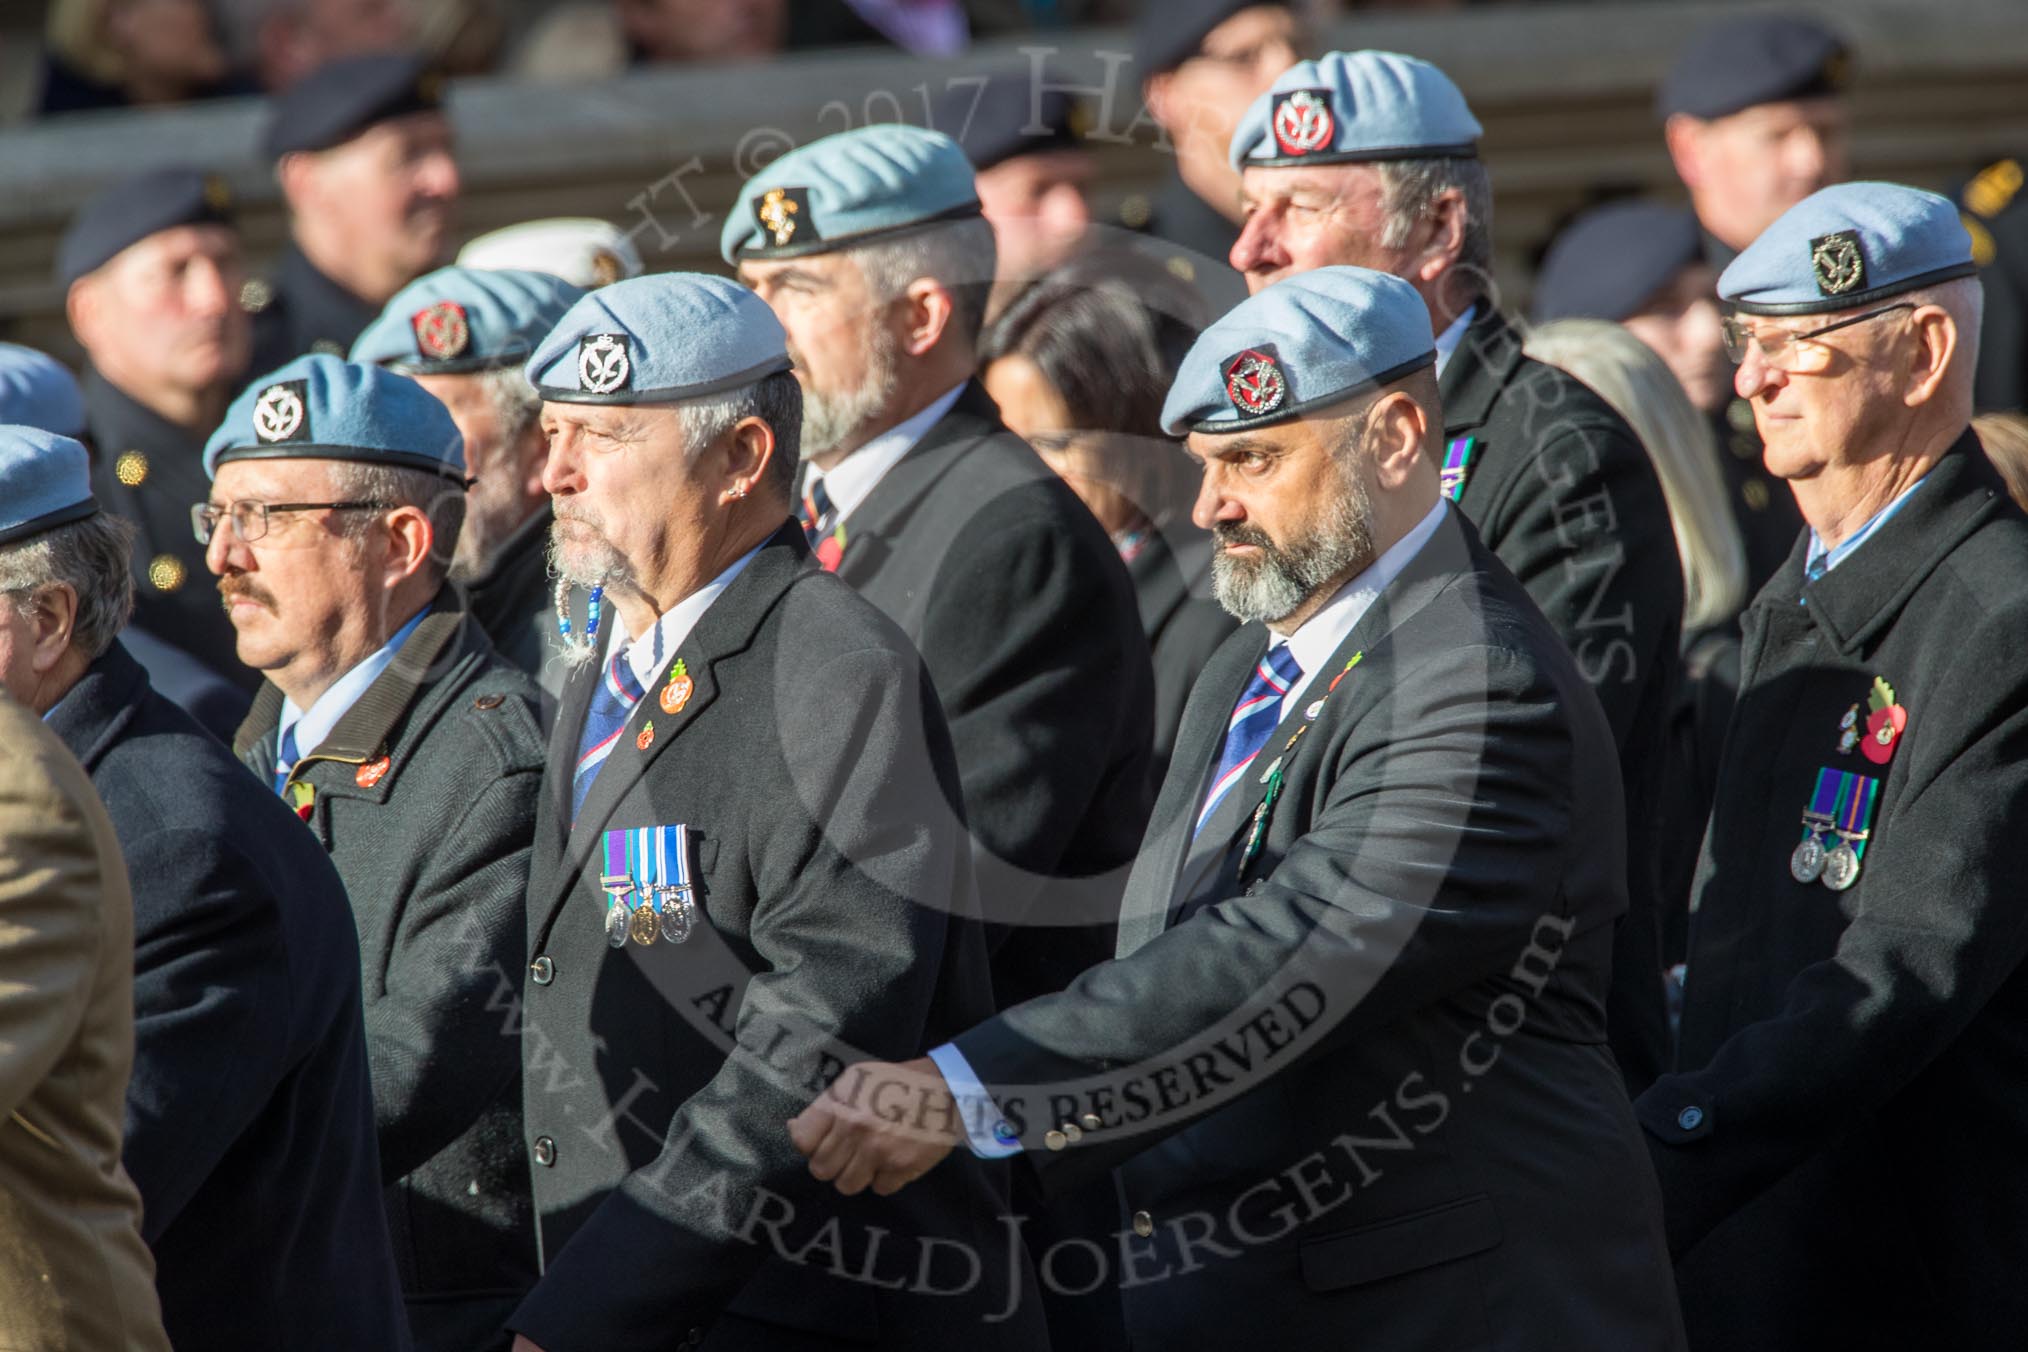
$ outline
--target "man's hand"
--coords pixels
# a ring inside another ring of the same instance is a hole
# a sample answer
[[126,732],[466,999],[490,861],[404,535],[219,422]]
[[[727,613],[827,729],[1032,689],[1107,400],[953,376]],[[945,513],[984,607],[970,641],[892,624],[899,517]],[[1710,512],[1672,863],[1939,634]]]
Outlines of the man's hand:
[[793,1143],[810,1161],[811,1174],[820,1180],[833,1181],[841,1194],[854,1195],[870,1187],[877,1195],[889,1196],[928,1172],[962,1140],[962,1127],[956,1102],[933,1062],[925,1056],[901,1065],[866,1061],[848,1068],[788,1126]]
[[525,1336],[516,1334],[510,1352],[544,1352],[541,1348]]

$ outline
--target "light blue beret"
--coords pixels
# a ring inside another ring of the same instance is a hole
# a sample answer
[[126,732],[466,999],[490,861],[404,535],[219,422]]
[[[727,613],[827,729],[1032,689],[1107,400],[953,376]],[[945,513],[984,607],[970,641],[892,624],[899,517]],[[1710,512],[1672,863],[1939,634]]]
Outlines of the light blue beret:
[[879,124],[835,134],[779,156],[744,185],[721,233],[721,254],[729,265],[744,259],[790,258],[830,251],[980,212],[973,167],[958,144],[945,135],[903,124]]
[[1431,319],[1421,295],[1398,277],[1361,267],[1329,266],[1287,278],[1256,293],[1205,329],[1185,356],[1162,410],[1162,425],[1169,434],[1241,432],[1298,418],[1401,378],[1436,361]]
[[80,387],[71,372],[55,359],[38,350],[13,343],[0,343],[0,423],[34,427],[63,436],[81,435],[87,422]]
[[766,303],[746,288],[724,278],[694,273],[659,273],[614,283],[583,295],[539,344],[525,371],[543,399],[563,403],[626,405],[684,400],[742,388],[766,376],[791,369],[785,331]]
[[1234,169],[1443,157],[1475,157],[1482,129],[1457,86],[1435,65],[1410,56],[1378,51],[1336,52],[1289,68],[1251,105],[1238,124],[1228,150]]
[[492,271],[450,266],[425,275],[398,292],[352,346],[351,362],[385,365],[407,375],[461,374],[524,364],[539,341],[583,293],[582,289],[549,274],[526,271]]
[[1787,210],[1731,262],[1719,278],[1718,294],[1740,312],[1753,315],[1799,315],[1855,308],[1882,298],[1975,274],[1971,242],[1954,205],[1942,196],[1897,184],[1860,181],[1823,188]]
[[331,355],[310,353],[253,382],[228,408],[224,421],[206,443],[203,459],[206,475],[215,478],[219,464],[240,459],[326,459],[434,472],[461,484],[466,480],[462,436],[444,405],[412,379],[380,367],[349,363]]
[[97,514],[99,507],[90,489],[89,456],[79,441],[32,426],[0,425],[0,547]]

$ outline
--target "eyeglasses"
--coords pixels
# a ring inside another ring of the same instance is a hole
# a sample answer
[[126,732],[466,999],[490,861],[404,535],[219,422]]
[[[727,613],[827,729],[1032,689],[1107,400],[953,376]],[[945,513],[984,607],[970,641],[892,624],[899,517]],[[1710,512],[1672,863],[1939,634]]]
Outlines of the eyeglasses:
[[191,509],[191,523],[196,540],[201,544],[208,545],[221,519],[229,517],[234,530],[244,542],[252,543],[268,534],[270,514],[322,510],[383,510],[391,505],[377,500],[269,504],[256,500],[237,500],[223,510],[206,503],[194,504]]
[[1757,347],[1764,362],[1775,369],[1793,373],[1813,373],[1825,369],[1830,363],[1832,351],[1829,347],[1809,341],[1828,333],[1899,310],[1914,310],[1914,302],[1903,302],[1854,315],[1813,330],[1797,334],[1777,327],[1756,332],[1736,317],[1728,316],[1721,323],[1722,338],[1728,358],[1736,364],[1743,362],[1749,346]]

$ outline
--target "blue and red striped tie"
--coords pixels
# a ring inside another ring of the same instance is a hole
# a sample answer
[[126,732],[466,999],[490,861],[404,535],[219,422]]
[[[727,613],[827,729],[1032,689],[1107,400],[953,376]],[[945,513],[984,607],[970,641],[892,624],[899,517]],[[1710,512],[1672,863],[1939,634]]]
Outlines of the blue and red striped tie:
[[1301,667],[1285,643],[1275,647],[1258,662],[1231,715],[1218,768],[1196,820],[1192,838],[1201,831],[1222,800],[1242,778],[1280,722],[1280,711],[1284,696],[1301,674]]
[[590,700],[573,773],[572,822],[576,818],[601,766],[612,752],[633,709],[645,695],[624,655],[624,646],[615,643]]

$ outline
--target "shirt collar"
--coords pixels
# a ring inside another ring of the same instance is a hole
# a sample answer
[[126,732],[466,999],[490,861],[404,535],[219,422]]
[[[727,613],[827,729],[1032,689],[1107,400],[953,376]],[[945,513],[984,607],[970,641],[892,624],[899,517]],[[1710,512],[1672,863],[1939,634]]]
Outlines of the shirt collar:
[[1318,612],[1285,640],[1303,673],[1284,696],[1283,705],[1290,708],[1382,593],[1396,579],[1433,536],[1444,517],[1447,501],[1440,499],[1422,519],[1368,567],[1342,586]]
[[1815,528],[1809,528],[1805,570],[1805,576],[1819,576],[1834,569],[1854,552],[1902,508],[1909,498],[1930,476],[1926,473],[1837,545],[1827,550]]
[[1437,372],[1440,376],[1451,357],[1459,346],[1465,333],[1476,314],[1476,304],[1460,315],[1434,339]]
[[641,641],[630,642],[626,627],[615,606],[611,642],[615,646],[625,645],[628,663],[643,691],[652,689],[656,678],[710,607],[753,559],[766,542],[762,541],[736,560],[710,582],[663,613]]
[[812,469],[805,487],[821,481],[841,523],[868,497],[883,477],[955,403],[966,385],[962,381],[915,414],[868,441],[826,472]]
[[276,731],[276,748],[286,743],[291,729],[295,729],[298,758],[310,754],[328,737],[335,726],[385,670],[431,608],[425,603],[383,646],[332,683],[306,710],[299,709],[292,698],[285,697]]

